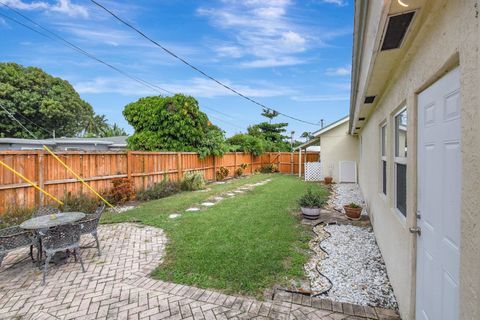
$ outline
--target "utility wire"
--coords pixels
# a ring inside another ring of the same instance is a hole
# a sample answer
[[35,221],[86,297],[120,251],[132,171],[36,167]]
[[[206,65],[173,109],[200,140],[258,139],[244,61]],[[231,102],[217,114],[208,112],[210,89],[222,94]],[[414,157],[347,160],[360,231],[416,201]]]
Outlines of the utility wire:
[[12,120],[16,122],[34,138],[38,140],[37,136],[34,134],[19,121],[12,113],[1,104],[0,103],[0,108],[2,108]]
[[50,39],[53,40],[62,42],[63,44],[80,53],[104,65],[129,78],[158,92],[157,88],[163,92],[171,94],[175,94],[163,88],[162,88],[137,77],[133,76],[114,66],[98,58],[92,54],[86,51],[69,41],[31,19],[17,10],[6,4],[0,1],[0,3],[20,16],[45,31],[49,34],[53,36],[54,38],[39,31],[9,16],[0,13],[4,17]]
[[[140,78],[130,75],[118,68],[98,58],[74,44],[50,30],[44,27],[38,23],[22,13],[8,5],[0,1],[0,3],[15,13],[48,33],[48,34],[39,31],[26,24],[0,12],[0,15],[30,30],[54,41],[61,41],[62,44],[94,60],[105,65],[110,68],[131,79],[153,90],[161,93],[165,92],[169,94],[174,95],[175,93]],[[209,107],[203,106],[204,108],[209,109],[213,111],[233,119],[231,116],[218,110]],[[49,133],[49,131],[41,127],[37,124],[26,118],[20,114],[23,118]]]
[[245,95],[228,85],[216,79],[192,64],[183,58],[179,56],[161,44],[154,40],[143,32],[128,22],[117,15],[109,9],[103,5],[94,0],[89,0],[93,3],[111,15],[120,22],[130,28],[155,45],[160,48],[168,54],[204,76],[209,79],[215,82],[219,85],[243,98],[265,109],[275,111],[284,116],[293,120],[305,123],[311,125],[318,126],[318,124],[300,119],[286,114],[282,112],[273,109]]

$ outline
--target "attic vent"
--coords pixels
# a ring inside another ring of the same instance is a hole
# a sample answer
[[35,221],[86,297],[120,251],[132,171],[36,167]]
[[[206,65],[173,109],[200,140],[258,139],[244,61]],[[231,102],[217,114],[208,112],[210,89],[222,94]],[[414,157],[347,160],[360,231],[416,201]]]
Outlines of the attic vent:
[[415,14],[415,12],[409,12],[407,13],[391,16],[388,19],[387,29],[385,33],[381,50],[382,51],[399,48],[401,45],[408,29]]
[[368,96],[366,97],[365,98],[364,103],[366,104],[370,104],[374,102],[376,96]]

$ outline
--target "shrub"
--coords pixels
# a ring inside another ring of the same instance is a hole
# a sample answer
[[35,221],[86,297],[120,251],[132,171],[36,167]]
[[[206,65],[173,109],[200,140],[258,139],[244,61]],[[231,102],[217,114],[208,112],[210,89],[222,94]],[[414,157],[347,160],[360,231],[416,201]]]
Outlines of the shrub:
[[5,228],[12,226],[21,224],[24,221],[30,219],[32,214],[35,209],[31,209],[22,207],[16,207],[12,208],[9,208],[4,214],[0,216],[0,229]]
[[182,182],[182,188],[183,190],[192,191],[203,189],[205,188],[206,182],[204,176],[202,172],[194,171],[190,171],[185,173]]
[[244,171],[245,170],[241,167],[239,168],[238,168],[234,171],[234,175],[235,177],[239,177],[243,175]]
[[279,172],[279,171],[278,167],[274,164],[264,164],[266,165],[262,165],[259,170],[262,173],[274,173]]
[[248,164],[247,163],[243,163],[240,165],[240,169],[241,167],[244,171],[248,166]]
[[139,190],[136,195],[136,199],[143,201],[153,200],[162,198],[178,193],[181,189],[180,183],[176,181],[170,181],[165,177],[161,182],[155,183],[152,187],[145,189]]
[[298,202],[301,207],[308,208],[319,208],[324,206],[326,202],[325,198],[318,192],[313,192],[310,188],[298,201]]
[[64,212],[75,212],[94,213],[100,202],[100,199],[90,197],[84,194],[72,194],[71,192],[67,192],[62,199],[63,205],[59,209]]
[[220,181],[225,179],[229,174],[230,170],[224,167],[220,167],[218,171],[217,169],[216,175],[216,179]]
[[133,199],[135,194],[134,189],[133,183],[130,179],[126,178],[117,178],[112,180],[113,188],[108,192],[107,197],[110,202],[116,204],[122,204],[128,201]]

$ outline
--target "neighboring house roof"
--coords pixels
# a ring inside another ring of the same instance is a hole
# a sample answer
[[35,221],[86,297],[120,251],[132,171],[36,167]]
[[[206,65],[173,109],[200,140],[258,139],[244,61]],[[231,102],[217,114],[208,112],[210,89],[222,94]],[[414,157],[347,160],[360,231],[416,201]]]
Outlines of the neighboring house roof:
[[12,138],[0,138],[0,143],[3,144],[22,144],[41,145],[55,145],[55,142],[52,141],[47,139],[39,140],[32,139]]
[[68,144],[69,145],[105,145],[111,148],[126,148],[127,144],[127,140],[128,136],[114,136],[116,137],[98,138],[69,138],[43,139],[36,140],[34,139],[7,138],[0,138],[0,144],[40,145],[51,145],[51,146]]

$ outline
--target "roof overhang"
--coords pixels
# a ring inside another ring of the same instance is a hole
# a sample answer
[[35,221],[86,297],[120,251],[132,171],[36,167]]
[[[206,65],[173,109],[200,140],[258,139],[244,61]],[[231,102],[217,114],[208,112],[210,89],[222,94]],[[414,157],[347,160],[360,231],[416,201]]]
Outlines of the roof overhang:
[[[427,6],[432,6],[425,0],[390,0],[378,1],[356,0],[355,5],[355,16],[352,66],[349,134],[359,134],[371,114],[376,108],[383,95],[398,73],[399,68],[408,57],[412,44],[423,22]],[[392,17],[410,13],[414,12],[413,19],[403,31],[404,35],[397,48],[387,50],[382,47],[387,30]]]
[[315,137],[318,137],[327,132],[349,121],[349,116],[347,116],[345,117],[340,119],[317,131],[313,133],[314,138]]

